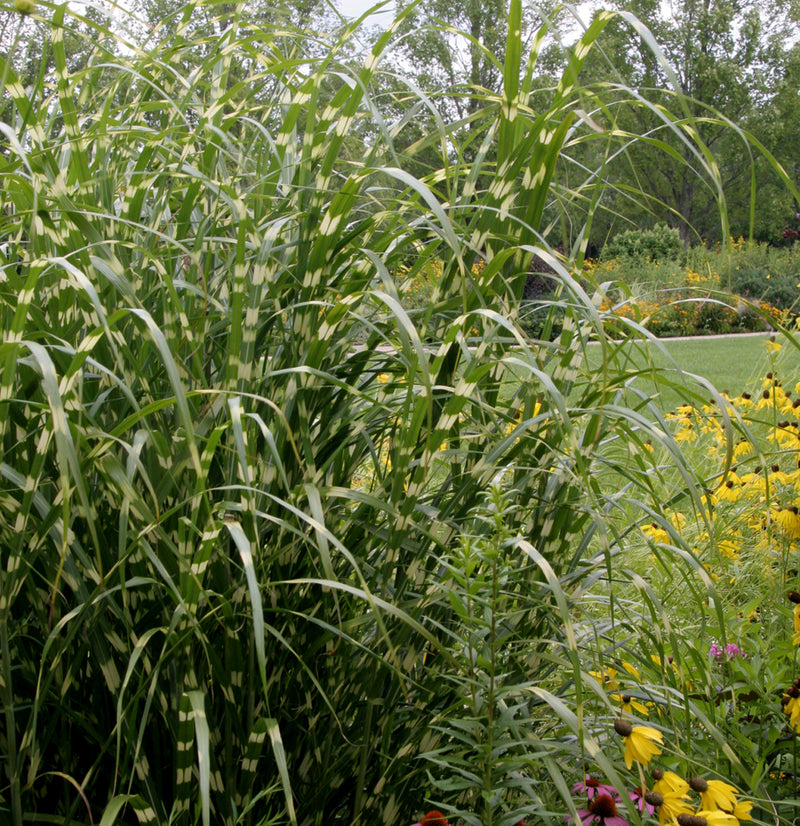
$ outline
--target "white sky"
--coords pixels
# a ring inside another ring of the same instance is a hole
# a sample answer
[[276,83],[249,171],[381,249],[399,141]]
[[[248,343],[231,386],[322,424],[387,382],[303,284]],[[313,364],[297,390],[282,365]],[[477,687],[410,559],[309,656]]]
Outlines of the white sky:
[[[347,18],[357,17],[378,3],[381,0],[333,0],[340,12]],[[367,25],[377,25],[391,21],[394,10],[394,0],[389,0],[383,10],[375,14],[367,21]],[[588,20],[591,15],[591,9],[599,5],[599,0],[577,0],[576,5],[584,20]],[[662,6],[668,0],[661,0]]]
[[[347,18],[357,17],[376,4],[380,0],[335,0],[337,6],[342,14]],[[382,12],[380,17],[376,16],[375,23],[379,22],[380,19],[393,11],[394,4],[390,1],[386,8],[391,10]]]

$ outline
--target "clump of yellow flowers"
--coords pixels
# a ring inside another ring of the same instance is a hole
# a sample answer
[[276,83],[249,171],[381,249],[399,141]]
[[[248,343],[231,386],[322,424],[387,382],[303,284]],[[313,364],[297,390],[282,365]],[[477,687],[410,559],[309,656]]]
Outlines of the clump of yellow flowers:
[[653,758],[661,754],[664,740],[662,731],[650,726],[632,724],[628,719],[615,720],[614,729],[623,739],[625,748],[624,760],[629,771],[635,762],[641,786],[624,795],[611,786],[600,783],[589,776],[572,791],[587,794],[587,808],[577,811],[583,826],[593,826],[596,822],[603,826],[628,826],[620,811],[625,795],[637,806],[643,818],[647,815],[658,816],[659,826],[740,826],[741,821],[751,820],[752,802],[739,799],[737,788],[722,779],[695,776],[685,779],[675,772],[656,769],[652,770],[653,786],[648,790],[643,769],[648,766]]

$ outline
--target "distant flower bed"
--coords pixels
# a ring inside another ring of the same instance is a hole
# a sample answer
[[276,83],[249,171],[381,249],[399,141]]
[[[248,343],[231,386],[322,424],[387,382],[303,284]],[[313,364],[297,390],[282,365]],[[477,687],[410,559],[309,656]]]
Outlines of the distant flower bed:
[[613,315],[638,322],[659,337],[755,332],[790,323],[797,313],[800,296],[800,253],[795,247],[775,248],[740,240],[732,240],[729,250],[693,248],[683,255],[657,260],[622,253],[617,257],[587,262],[585,272],[596,283],[616,284],[600,308]]
[[777,325],[785,325],[793,318],[790,310],[782,310],[763,301],[753,306],[732,306],[716,298],[705,298],[666,291],[656,294],[654,300],[646,299],[626,300],[615,303],[609,300],[602,302],[601,310],[623,319],[635,321],[657,336],[663,338],[684,336],[763,332]]

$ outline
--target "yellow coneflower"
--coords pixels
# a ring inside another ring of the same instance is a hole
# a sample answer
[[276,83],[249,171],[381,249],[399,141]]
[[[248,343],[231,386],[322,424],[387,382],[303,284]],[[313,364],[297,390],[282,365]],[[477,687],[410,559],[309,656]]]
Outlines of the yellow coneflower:
[[635,698],[628,694],[622,693],[609,694],[610,699],[618,703],[622,712],[629,714],[638,714],[646,717],[649,713],[648,707]]
[[662,799],[659,805],[659,826],[670,823],[675,823],[681,814],[692,814],[693,808],[688,799],[689,785],[685,780],[675,773],[670,771],[658,771],[658,778],[653,786],[653,792],[660,795]]
[[800,645],[800,603],[794,605],[793,614],[793,645]]
[[674,672],[675,675],[680,676],[680,671],[673,660],[672,656],[667,657],[665,662],[663,662],[660,656],[656,654],[651,654],[650,657],[653,664],[665,670],[670,669]]
[[728,538],[719,541],[717,547],[720,554],[733,561],[737,561],[739,558],[739,550],[741,550],[741,539]]
[[700,777],[693,777],[688,781],[690,788],[699,793],[701,800],[701,809],[708,811],[722,810],[728,812],[733,810],[737,802],[737,792],[735,787],[724,781],[712,779],[708,781]]
[[653,523],[648,525],[642,525],[641,529],[647,538],[651,540],[655,543],[670,543],[670,535],[666,530],[656,523]]
[[769,473],[769,480],[771,484],[788,485],[792,484],[794,478],[790,474],[782,470],[779,465],[775,464],[771,466]]
[[714,493],[713,497],[714,503],[723,502],[729,502],[734,503],[741,498],[743,491],[743,484],[741,478],[734,472],[730,472],[724,482]]
[[628,662],[623,660],[621,663],[622,668],[638,682],[641,682],[641,677],[637,669],[632,664]]
[[654,770],[653,775],[656,779],[652,789],[662,794],[676,792],[682,795],[687,795],[690,788],[688,782],[676,773],[671,771]]
[[773,513],[774,520],[782,529],[789,539],[796,539],[800,538],[800,512],[796,505],[792,505],[787,508],[779,509]]
[[707,826],[739,826],[739,823],[735,816],[728,812],[720,810],[702,810],[697,812],[697,817],[704,818],[706,822]]
[[686,442],[688,443],[696,441],[698,437],[691,422],[684,423],[682,420],[680,429],[676,432],[674,437],[676,442]]
[[800,689],[793,685],[787,691],[782,700],[783,709],[785,714],[789,715],[789,724],[796,732],[800,733]]
[[665,826],[665,824],[674,824],[682,814],[691,814],[693,811],[693,807],[683,794],[682,796],[676,792],[667,792],[662,794],[662,802],[658,809],[660,826]]
[[774,406],[774,396],[770,389],[766,389],[762,391],[761,396],[755,405],[755,409],[758,410],[769,408]]
[[599,671],[589,671],[589,674],[593,677],[608,691],[616,691],[620,688],[620,684],[616,677],[618,672],[615,668],[608,666]]
[[632,726],[627,720],[617,720],[614,725],[615,731],[624,738],[625,748],[624,761],[629,771],[635,761],[646,767],[654,756],[661,754],[661,750],[658,746],[663,743],[663,734],[658,730],[648,726]]

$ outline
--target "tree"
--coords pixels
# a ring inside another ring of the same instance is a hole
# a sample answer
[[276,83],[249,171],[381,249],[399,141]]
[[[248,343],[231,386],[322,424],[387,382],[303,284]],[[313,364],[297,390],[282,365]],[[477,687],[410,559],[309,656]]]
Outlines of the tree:
[[506,3],[501,0],[469,0],[465,3],[451,3],[446,0],[428,0],[416,9],[406,22],[407,34],[403,41],[402,56],[413,69],[416,80],[424,90],[447,90],[454,116],[464,118],[477,109],[480,103],[475,93],[478,88],[495,90],[501,78],[501,63],[506,41]]
[[[70,74],[77,75],[96,56],[107,57],[114,54],[117,45],[111,30],[110,14],[99,3],[85,7],[78,13],[71,13],[58,18],[58,23],[54,26],[55,8],[44,4],[34,5],[30,13],[0,10],[0,59],[3,63],[6,85],[9,77],[16,76],[21,88],[26,89],[36,86],[39,79],[48,81],[37,88],[46,89],[55,85],[56,63],[52,46],[53,32],[57,29],[61,35],[59,41],[63,46],[65,68]],[[0,104],[0,121],[11,122],[13,108],[7,96]]]
[[[649,221],[665,220],[679,229],[686,244],[693,237],[718,237],[720,232],[710,205],[720,188],[727,196],[733,222],[740,232],[748,233],[751,159],[745,140],[725,125],[726,118],[765,138],[765,113],[770,110],[786,70],[794,10],[792,0],[785,0],[771,5],[768,12],[751,0],[675,0],[668,9],[653,0],[625,0],[615,3],[619,11],[632,14],[648,27],[663,51],[661,55],[651,49],[648,32],[640,30],[624,15],[607,29],[603,57],[589,60],[584,77],[609,86],[607,95],[615,126],[623,132],[645,133],[651,142],[635,142],[625,148],[626,167],[614,181],[620,189],[609,204],[620,216],[641,222],[643,209],[653,214]],[[688,142],[679,142],[655,109],[645,119],[640,108],[633,113],[621,103],[629,94],[620,83],[665,104],[675,90],[688,96],[681,126],[685,133],[695,130],[714,157],[719,173],[710,176],[703,159]],[[647,202],[632,202],[623,195],[633,184],[649,194]]]

